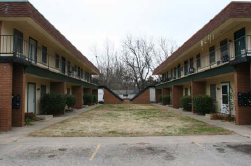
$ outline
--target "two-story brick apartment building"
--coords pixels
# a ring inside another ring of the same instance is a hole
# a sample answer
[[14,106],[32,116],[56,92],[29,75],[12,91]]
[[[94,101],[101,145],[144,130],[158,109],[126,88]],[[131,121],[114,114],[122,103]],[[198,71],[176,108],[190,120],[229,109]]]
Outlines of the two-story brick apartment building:
[[154,71],[154,75],[162,75],[162,79],[161,83],[157,85],[156,95],[171,95],[172,101],[172,106],[175,108],[180,108],[180,100],[183,95],[191,95],[191,97],[201,94],[205,94],[210,96],[214,99],[215,111],[225,114],[230,114],[230,113],[236,117],[236,124],[242,125],[247,124],[251,124],[250,87],[251,81],[250,69],[251,51],[251,2],[232,2],[227,6],[217,15],[211,20],[189,39],[159,66]]
[[99,70],[79,51],[50,23],[27,1],[15,2],[9,2],[0,2],[0,130],[5,131],[10,130],[12,126],[23,126],[25,112],[31,112],[37,114],[42,113],[40,101],[44,94],[52,92],[75,95],[77,99],[76,108],[82,108],[83,102],[82,98],[84,93],[95,93],[97,96],[97,85],[91,83],[92,75],[99,75]]

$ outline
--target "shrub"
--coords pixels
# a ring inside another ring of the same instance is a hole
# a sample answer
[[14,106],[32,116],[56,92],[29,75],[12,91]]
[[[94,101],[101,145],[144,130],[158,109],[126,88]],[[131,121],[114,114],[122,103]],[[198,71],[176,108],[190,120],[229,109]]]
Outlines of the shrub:
[[191,104],[192,101],[191,96],[183,96],[181,100],[181,104],[184,110],[189,111],[191,111],[192,107],[192,102]]
[[162,95],[160,95],[159,98],[160,102],[162,102]]
[[165,105],[169,105],[171,100],[170,96],[167,95],[163,95],[162,98],[162,104]]
[[43,97],[42,102],[42,108],[47,112],[45,113],[50,114],[57,115],[58,114],[65,109],[66,104],[66,100],[67,100],[65,95],[56,93],[49,93],[51,94],[47,94]]
[[72,95],[68,95],[66,96],[67,100],[66,101],[66,105],[70,108],[74,106],[76,102],[76,97]]
[[97,96],[95,95],[91,96],[93,97],[93,99],[92,103],[97,103]]
[[83,98],[84,104],[87,105],[91,105],[93,101],[93,99],[92,95],[84,95]]
[[211,112],[212,110],[213,112],[213,102],[212,98],[206,95],[199,95],[193,98],[194,110],[194,111],[201,114],[207,114]]

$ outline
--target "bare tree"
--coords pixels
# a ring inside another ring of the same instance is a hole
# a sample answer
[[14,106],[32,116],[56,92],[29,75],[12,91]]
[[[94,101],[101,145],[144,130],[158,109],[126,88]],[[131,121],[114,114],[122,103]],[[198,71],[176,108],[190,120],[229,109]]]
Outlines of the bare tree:
[[123,50],[122,54],[123,60],[127,66],[131,69],[134,81],[137,86],[137,90],[142,90],[146,85],[146,81],[151,72],[152,64],[152,58],[154,54],[154,45],[152,41],[148,40],[145,38],[139,38],[135,39],[131,36],[127,36],[127,38],[123,43]]

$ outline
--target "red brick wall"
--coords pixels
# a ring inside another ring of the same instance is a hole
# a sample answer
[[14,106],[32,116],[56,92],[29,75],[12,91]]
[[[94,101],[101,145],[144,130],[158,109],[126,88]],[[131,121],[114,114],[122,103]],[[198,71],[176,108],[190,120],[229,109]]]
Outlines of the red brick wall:
[[91,95],[92,95],[92,89],[90,88],[84,88],[84,94],[88,95],[86,94]]
[[81,86],[72,86],[72,96],[73,94],[76,98],[76,103],[73,108],[81,109],[83,106],[83,87]]
[[162,95],[166,95],[170,96],[170,88],[163,88],[162,91]]
[[[198,95],[205,95],[206,93],[206,82],[198,82],[192,81],[191,84],[191,92],[192,90],[191,95],[192,98]],[[192,104],[192,112],[194,112],[193,105],[193,101]]]
[[106,89],[104,87],[104,103],[107,104],[120,104],[124,102],[120,100],[111,93]]
[[251,109],[248,105],[247,107],[243,106],[238,106],[238,92],[241,92],[246,93],[251,91],[250,86],[251,88],[250,81],[251,73],[250,64],[241,64],[237,66],[236,65],[235,82],[235,96],[236,114],[236,124],[241,125],[250,125],[251,123]]
[[24,66],[18,64],[14,64],[13,67],[13,82],[12,87],[13,85],[13,90],[12,90],[13,95],[20,95],[20,109],[13,109],[12,112],[12,126],[16,127],[20,127],[24,126],[25,110],[25,92],[25,88],[26,76],[24,72]]
[[51,91],[51,92],[63,94],[65,94],[66,90],[66,83],[64,82],[52,82],[50,83]]
[[7,131],[11,130],[12,122],[12,77],[13,67],[11,63],[0,63],[0,131]]
[[150,92],[149,88],[141,94],[135,99],[131,102],[134,104],[150,104]]
[[160,99],[160,95],[162,95],[162,89],[156,89],[155,93],[156,91],[156,103],[160,103],[161,102]]
[[172,97],[173,95],[172,100],[173,108],[179,109],[181,104],[180,105],[180,101],[183,95],[183,86],[181,85],[175,85],[174,87],[173,85]]
[[92,89],[92,94],[96,96],[96,103],[98,103],[98,89]]

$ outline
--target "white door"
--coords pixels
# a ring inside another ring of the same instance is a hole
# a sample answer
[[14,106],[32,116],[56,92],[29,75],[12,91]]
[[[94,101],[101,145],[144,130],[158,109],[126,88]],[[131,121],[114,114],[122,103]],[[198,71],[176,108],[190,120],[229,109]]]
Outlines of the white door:
[[150,88],[150,102],[156,102],[155,97],[156,93],[155,95],[155,88]]
[[229,114],[230,112],[230,107],[229,102],[230,104],[229,97],[229,83],[222,83],[221,86],[221,113],[225,114]]
[[36,107],[35,103],[36,99],[35,94],[35,84],[29,83],[28,84],[28,97],[27,95],[28,99],[28,113],[33,113],[37,112],[35,110],[35,105]]
[[104,102],[104,89],[98,89],[98,101],[100,102]]

